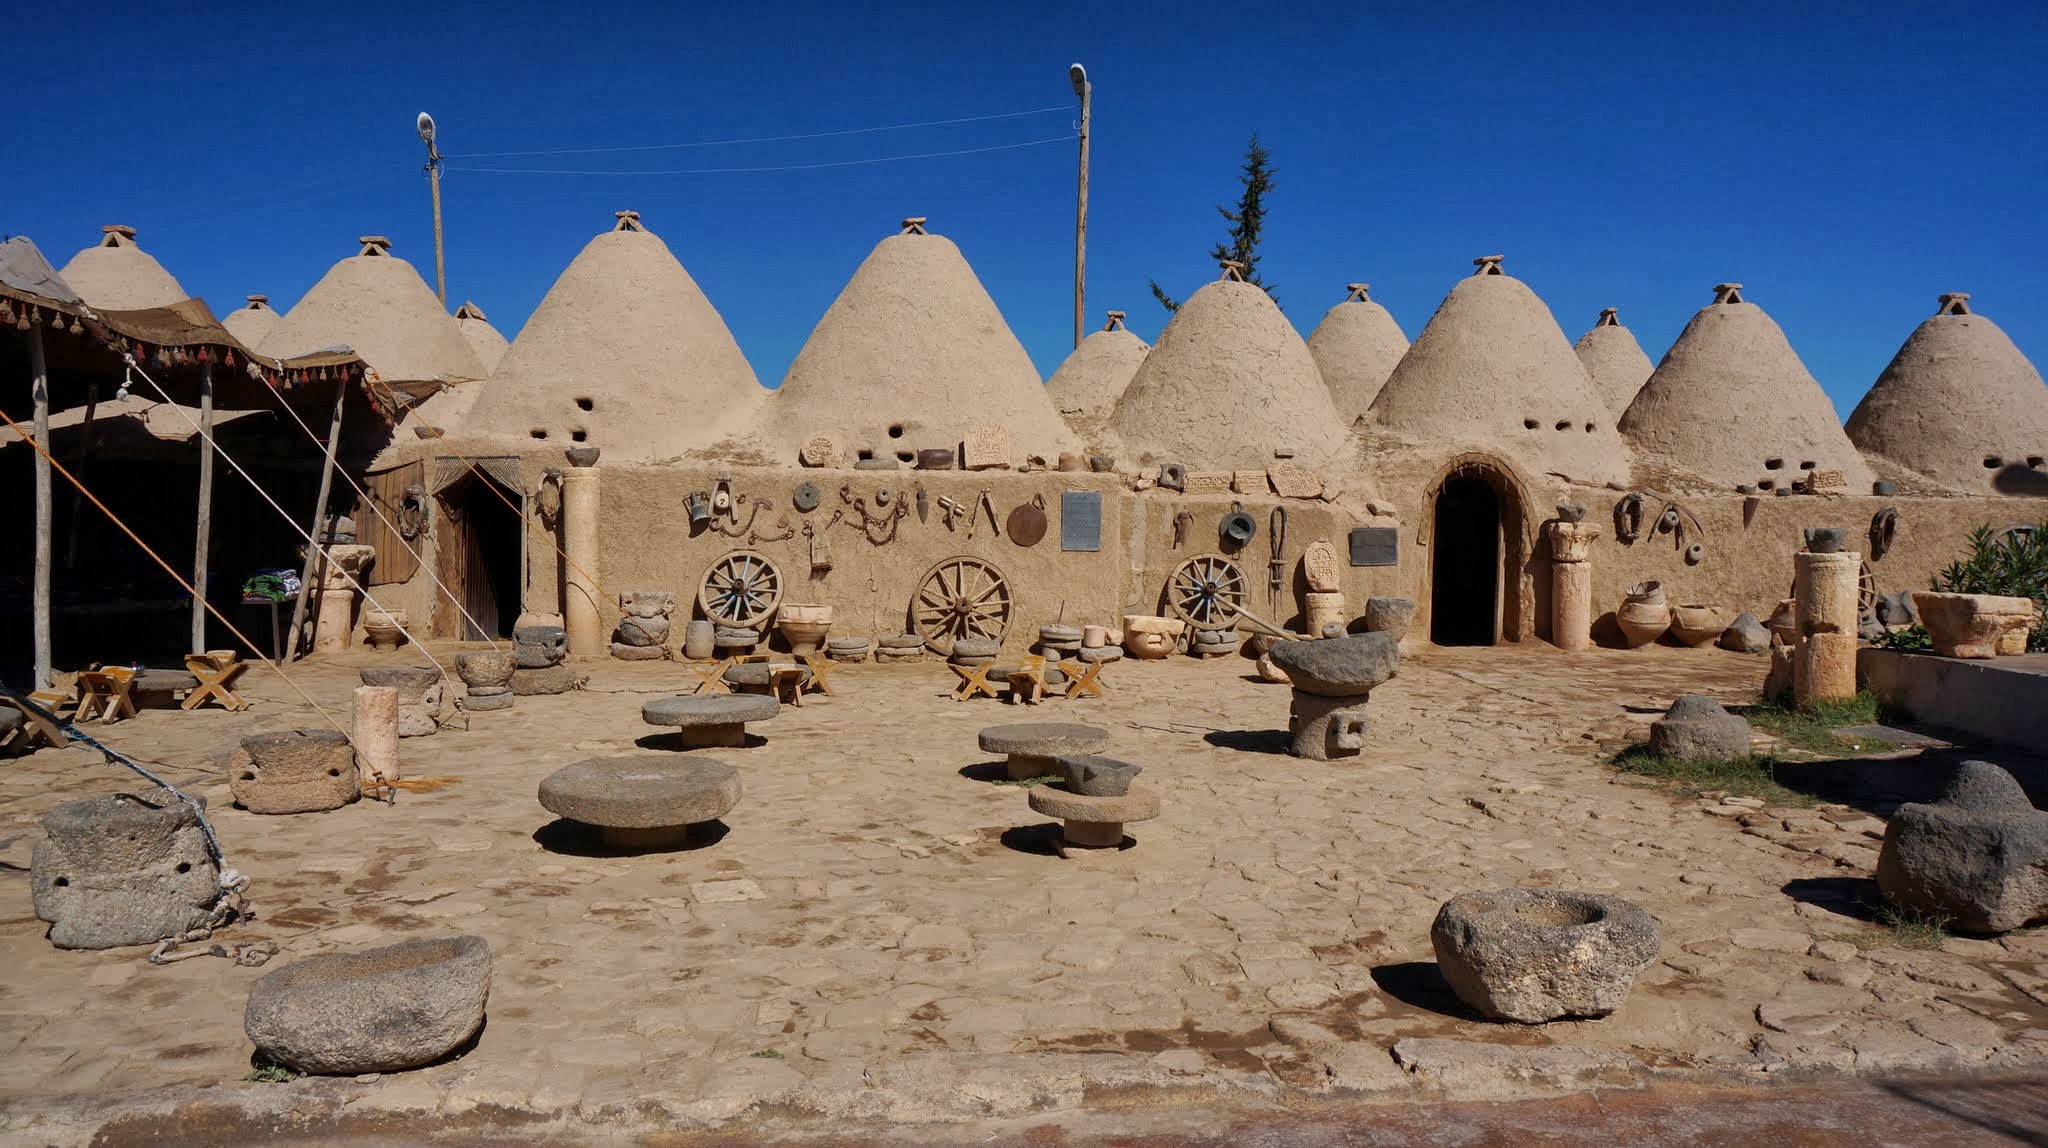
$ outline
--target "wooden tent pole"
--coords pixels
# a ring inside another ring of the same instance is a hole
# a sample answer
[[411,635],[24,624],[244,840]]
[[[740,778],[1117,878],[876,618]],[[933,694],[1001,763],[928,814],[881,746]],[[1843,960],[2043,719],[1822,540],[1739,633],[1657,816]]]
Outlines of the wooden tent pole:
[[211,363],[201,364],[200,445],[197,516],[195,532],[195,547],[191,633],[191,653],[205,653],[208,648],[206,637],[208,589],[208,567],[214,463],[213,433],[214,425],[214,399]]
[[52,684],[51,625],[52,477],[48,452],[50,448],[49,427],[50,404],[48,378],[41,324],[36,322],[29,328],[29,345],[31,362],[34,433],[41,449],[37,451],[34,472],[35,496],[35,530],[32,601],[33,665],[32,674],[35,690],[49,690]]
[[330,424],[330,431],[309,534],[313,541],[307,552],[301,575],[301,586],[295,603],[289,635],[288,659],[300,656],[302,633],[308,597],[312,592],[316,568],[324,572],[324,549],[321,532],[327,509],[342,423],[347,384],[346,379],[336,379],[337,391]]

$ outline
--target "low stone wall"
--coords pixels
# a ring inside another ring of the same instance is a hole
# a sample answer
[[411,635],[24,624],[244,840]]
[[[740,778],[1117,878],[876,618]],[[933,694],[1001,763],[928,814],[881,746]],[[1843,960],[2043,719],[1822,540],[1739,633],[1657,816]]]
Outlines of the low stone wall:
[[1947,731],[1970,740],[1996,743],[2038,753],[2048,748],[2048,654],[1988,659],[1958,659],[1866,647],[1858,653],[1858,673],[1864,684],[1881,702],[1904,710],[1916,723]]

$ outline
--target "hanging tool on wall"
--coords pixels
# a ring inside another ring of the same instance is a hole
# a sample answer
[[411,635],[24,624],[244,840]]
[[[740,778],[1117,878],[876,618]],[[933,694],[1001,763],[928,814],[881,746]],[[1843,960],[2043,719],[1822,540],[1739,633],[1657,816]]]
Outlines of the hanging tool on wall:
[[1000,539],[1002,533],[989,490],[985,489],[979,492],[976,504],[969,515],[967,537],[971,540],[978,525],[981,514],[985,509],[992,533]]
[[1194,521],[1193,513],[1186,511],[1181,511],[1174,516],[1171,550],[1179,550],[1186,541],[1187,531]]
[[1030,547],[1043,538],[1048,525],[1043,495],[1034,495],[1031,501],[1015,508],[1008,517],[1007,523],[1011,542],[1023,547]]
[[1285,545],[1286,513],[1284,507],[1276,506],[1269,517],[1270,552],[1269,571],[1269,604],[1277,613],[1280,593],[1285,575],[1283,553]]
[[942,514],[945,527],[950,531],[954,531],[960,519],[968,513],[967,508],[947,496],[942,495],[936,501]]
[[752,531],[756,520],[764,508],[773,504],[766,500],[754,502],[745,524],[739,524],[736,505],[748,501],[747,496],[742,494],[734,497],[724,513],[726,520],[730,522],[730,526],[722,524],[717,516],[712,519],[712,529],[718,533],[732,538],[742,538]]
[[839,519],[835,511],[835,517],[823,528],[814,528],[813,520],[805,519],[802,525],[802,530],[809,543],[811,573],[813,577],[820,577],[832,568],[833,562],[828,539],[824,536],[831,524]]
[[920,482],[915,489],[915,506],[921,525],[928,523],[928,515],[929,509],[927,491]]

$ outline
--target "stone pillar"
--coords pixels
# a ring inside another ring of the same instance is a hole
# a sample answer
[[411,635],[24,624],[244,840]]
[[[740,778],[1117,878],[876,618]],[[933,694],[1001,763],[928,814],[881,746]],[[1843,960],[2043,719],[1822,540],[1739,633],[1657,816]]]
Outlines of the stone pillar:
[[1291,752],[1294,756],[1323,761],[1355,756],[1362,750],[1369,728],[1366,706],[1369,695],[1334,697],[1313,694],[1297,689],[1291,693],[1290,729],[1292,736]]
[[580,448],[570,451],[572,466],[562,475],[562,548],[565,554],[563,601],[569,655],[580,657],[603,656],[608,648],[599,605],[599,474],[596,468],[597,448]]
[[353,696],[351,739],[354,743],[356,764],[361,786],[368,790],[401,779],[399,751],[399,691],[395,686],[356,686]]
[[348,587],[322,587],[316,591],[316,608],[313,653],[342,652],[350,647],[353,627],[355,591]]
[[1795,553],[1794,618],[1797,640],[1793,653],[1793,698],[1798,705],[1851,697],[1856,693],[1856,656],[1858,645],[1858,613],[1861,554],[1854,552],[1811,553]]
[[1559,649],[1574,651],[1592,649],[1591,628],[1593,619],[1592,576],[1589,546],[1603,534],[1599,527],[1588,523],[1557,520],[1546,524],[1552,551],[1552,643]]
[[1325,625],[1333,623],[1344,629],[1347,624],[1345,595],[1341,592],[1328,592],[1310,591],[1305,595],[1304,631],[1311,638],[1321,637]]

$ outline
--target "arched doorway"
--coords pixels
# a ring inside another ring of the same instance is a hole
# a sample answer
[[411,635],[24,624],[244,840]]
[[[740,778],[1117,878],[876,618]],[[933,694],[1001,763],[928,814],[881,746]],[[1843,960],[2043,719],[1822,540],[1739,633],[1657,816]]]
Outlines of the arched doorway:
[[1432,535],[1431,639],[1435,644],[1455,646],[1492,645],[1499,641],[1504,577],[1501,498],[1490,483],[1477,472],[1466,471],[1449,476],[1436,494]]
[[[440,515],[435,542],[437,573],[448,594],[437,594],[434,616],[435,635],[469,641],[509,637],[522,608],[523,496],[476,468],[439,492]],[[460,600],[459,610],[448,595]]]
[[1528,493],[1507,463],[1486,454],[1466,454],[1451,460],[1438,474],[1427,503],[1427,543],[1429,550],[1428,624],[1431,640],[1439,645],[1488,645],[1533,639],[1541,589],[1532,574],[1532,539],[1527,534]]

